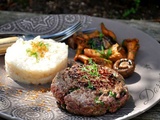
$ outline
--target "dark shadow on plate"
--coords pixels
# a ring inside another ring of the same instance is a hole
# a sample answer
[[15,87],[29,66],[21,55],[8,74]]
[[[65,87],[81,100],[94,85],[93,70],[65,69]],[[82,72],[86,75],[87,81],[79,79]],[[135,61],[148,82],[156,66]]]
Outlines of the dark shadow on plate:
[[129,76],[131,77],[125,79],[125,83],[128,84],[133,84],[139,81],[140,81],[141,77],[137,72],[135,72],[131,75],[133,76]]

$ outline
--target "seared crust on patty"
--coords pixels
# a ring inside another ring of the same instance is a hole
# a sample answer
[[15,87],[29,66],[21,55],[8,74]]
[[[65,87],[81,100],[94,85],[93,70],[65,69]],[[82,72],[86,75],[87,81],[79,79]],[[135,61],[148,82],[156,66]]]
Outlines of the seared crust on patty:
[[111,113],[115,112],[125,104],[129,98],[129,93],[127,88],[125,85],[124,78],[118,73],[112,69],[111,69],[107,67],[95,64],[90,65],[74,64],[73,66],[69,67],[62,71],[58,73],[54,79],[53,80],[51,86],[51,90],[54,96],[57,100],[61,107],[74,114],[88,116],[97,116],[105,114],[107,112],[111,112]]

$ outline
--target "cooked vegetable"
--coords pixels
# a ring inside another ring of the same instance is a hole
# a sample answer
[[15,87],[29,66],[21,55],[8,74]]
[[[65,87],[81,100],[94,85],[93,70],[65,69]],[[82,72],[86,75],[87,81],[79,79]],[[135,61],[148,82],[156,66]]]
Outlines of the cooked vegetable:
[[125,78],[126,78],[132,75],[135,69],[135,63],[133,61],[126,58],[122,58],[124,59],[120,59],[115,62],[113,66],[113,69],[117,71],[119,73]]
[[88,64],[88,60],[90,59],[88,56],[81,54],[77,56],[77,60],[79,60],[85,64]]
[[102,33],[103,33],[105,37],[106,36],[110,37],[110,41],[111,40],[113,44],[117,43],[116,38],[116,36],[113,31],[109,30],[105,27],[104,23],[101,23],[101,27]]
[[77,36],[77,34],[83,34],[81,33],[76,33],[74,34],[70,37],[68,38],[66,42],[69,46],[70,48],[75,49],[77,48],[77,43],[76,45],[75,40]]
[[101,50],[97,50],[86,48],[84,50],[84,55],[88,56],[89,57],[100,57],[108,59],[114,62],[122,58],[126,58],[126,53],[124,49],[125,48],[123,48],[116,43],[115,45],[112,45],[112,47],[108,49],[104,50],[103,49]]
[[98,57],[89,57],[83,54],[78,55],[78,58],[76,58],[85,64],[88,64],[89,63],[89,59],[91,59],[97,64],[109,67],[110,68],[112,68],[113,64],[113,62],[104,58]]
[[74,58],[74,60],[77,60],[78,56],[78,55],[82,53],[84,48],[88,48],[89,47],[88,42],[89,40],[95,37],[99,36],[99,32],[97,31],[92,32],[94,33],[88,34],[83,34],[77,35],[76,39],[75,37],[75,42],[77,46],[77,49],[76,54]]
[[85,48],[84,51],[84,55],[88,56],[89,57],[103,57],[101,53],[97,50],[92,49],[88,48]]
[[116,70],[120,73],[125,77],[127,77],[131,75],[134,71],[135,67],[134,60],[137,52],[139,48],[139,40],[135,38],[133,39],[127,39],[123,41],[122,45],[121,45],[115,40],[117,39],[116,36],[112,30],[107,29],[103,23],[101,23],[101,32],[97,30],[89,34],[85,34],[81,33],[75,35],[69,39],[69,46],[74,49],[76,48],[77,49],[76,54],[74,58],[75,61],[79,60],[85,64],[88,64],[90,58],[97,64],[106,66],[110,68],[112,68]]
[[125,39],[122,44],[122,46],[126,48],[127,50],[127,58],[134,61],[135,59],[135,57],[140,46],[139,45],[139,40],[135,38],[133,39]]
[[139,40],[135,38],[133,39],[125,39],[122,43],[122,45],[125,49],[126,47],[127,53],[127,57],[123,59],[120,59],[115,62],[113,66],[113,69],[117,71],[125,78],[126,78],[132,75],[135,69],[135,65],[134,61],[136,56],[136,54],[139,48]]
[[98,57],[94,57],[92,58],[94,62],[100,65],[106,66],[110,68],[112,68],[113,64],[113,62],[104,58]]
[[114,62],[115,62],[120,59],[122,58],[126,58],[126,53],[123,47],[122,48],[119,44],[115,43],[117,44],[112,45],[111,50],[112,50],[112,54],[108,57],[108,59]]

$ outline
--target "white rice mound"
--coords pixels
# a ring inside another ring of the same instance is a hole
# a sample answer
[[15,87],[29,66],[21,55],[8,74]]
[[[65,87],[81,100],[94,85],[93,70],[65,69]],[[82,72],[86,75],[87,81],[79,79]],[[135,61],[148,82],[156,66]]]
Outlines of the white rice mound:
[[[51,82],[54,77],[55,77],[56,73],[63,69],[67,67],[68,55],[68,45],[67,45],[64,43],[56,42],[51,39],[41,39],[38,35],[37,37],[32,40],[26,41],[25,41],[21,38],[18,39],[12,46],[7,49],[5,56],[5,67],[6,71],[10,78],[11,78],[16,81],[28,84],[37,84],[35,85],[41,84],[45,84]],[[38,59],[34,56],[29,54],[27,51],[27,50],[32,48],[31,43],[34,42],[42,42],[46,44],[49,51],[45,52],[44,57],[39,57]]]

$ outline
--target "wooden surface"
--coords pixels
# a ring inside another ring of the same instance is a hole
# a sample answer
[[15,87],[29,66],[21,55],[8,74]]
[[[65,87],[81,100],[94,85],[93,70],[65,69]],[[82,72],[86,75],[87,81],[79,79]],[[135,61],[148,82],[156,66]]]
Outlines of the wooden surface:
[[[127,24],[132,27],[136,28],[146,33],[152,37],[159,42],[160,42],[160,23],[151,21],[141,20],[116,20],[119,21],[123,23]],[[9,22],[14,21],[18,19],[27,17],[31,17],[35,16],[35,14],[25,13],[21,13],[17,12],[11,13],[13,12],[0,11],[0,25],[2,25]],[[144,113],[140,115],[135,118],[131,119],[134,120],[160,120],[160,100],[159,103],[158,103],[153,107]],[[1,118],[0,118],[0,119],[4,120]]]

